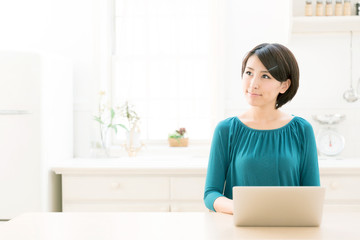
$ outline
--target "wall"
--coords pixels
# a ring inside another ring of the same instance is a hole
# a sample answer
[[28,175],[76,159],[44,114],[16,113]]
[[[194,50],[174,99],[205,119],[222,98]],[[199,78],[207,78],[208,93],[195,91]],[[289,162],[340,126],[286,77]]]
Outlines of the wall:
[[91,1],[83,0],[61,0],[51,0],[49,11],[51,17],[48,26],[49,30],[48,32],[49,38],[47,50],[67,57],[73,60],[74,66],[74,73],[73,71],[74,82],[74,156],[89,156],[91,141],[97,138],[92,114],[93,115],[96,107],[98,92],[102,88],[101,82],[107,82],[103,79],[104,64],[106,64],[106,60],[103,55],[104,50],[103,47],[106,43],[107,32],[106,34],[107,25],[105,25],[103,13],[106,12],[108,1],[95,0]]
[[360,152],[357,147],[360,146],[360,110],[360,100],[353,103],[346,102],[343,98],[343,94],[349,87],[351,78],[354,85],[360,77],[360,72],[357,67],[360,63],[360,32],[353,32],[353,52],[352,73],[350,70],[350,33],[345,32],[341,33],[303,34],[295,34],[289,43],[289,47],[293,49],[294,53],[298,58],[301,70],[301,86],[299,93],[291,104],[287,108],[292,112],[303,116],[312,122],[316,132],[320,130],[320,125],[312,120],[312,115],[319,114],[337,113],[344,114],[346,119],[338,125],[338,131],[345,137],[346,145],[341,157],[360,157]]

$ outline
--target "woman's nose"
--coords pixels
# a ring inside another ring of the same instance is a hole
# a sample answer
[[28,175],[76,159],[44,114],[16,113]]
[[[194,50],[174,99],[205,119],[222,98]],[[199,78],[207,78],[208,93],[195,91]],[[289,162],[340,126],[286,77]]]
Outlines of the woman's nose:
[[251,88],[258,89],[259,87],[259,81],[257,77],[258,76],[253,76],[250,81],[250,86]]

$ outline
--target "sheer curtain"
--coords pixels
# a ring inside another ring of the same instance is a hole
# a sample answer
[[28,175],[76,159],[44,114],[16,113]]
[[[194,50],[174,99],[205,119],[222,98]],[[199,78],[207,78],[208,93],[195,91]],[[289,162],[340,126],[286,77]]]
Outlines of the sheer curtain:
[[167,139],[168,134],[181,127],[185,127],[191,140],[200,141],[208,141],[212,136],[218,100],[216,69],[216,22],[214,15],[215,9],[213,0],[115,0],[114,31],[114,48],[112,57],[111,100],[113,105],[119,105],[127,101],[134,106],[141,119],[140,126],[143,139],[148,142],[157,142]]

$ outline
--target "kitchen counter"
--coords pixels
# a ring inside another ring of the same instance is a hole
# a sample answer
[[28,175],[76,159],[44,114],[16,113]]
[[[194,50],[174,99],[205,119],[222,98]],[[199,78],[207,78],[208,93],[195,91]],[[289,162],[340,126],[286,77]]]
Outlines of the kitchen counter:
[[233,216],[224,214],[207,212],[199,213],[161,213],[157,212],[147,213],[139,212],[115,213],[27,213],[19,216],[4,224],[0,225],[0,239],[13,240],[58,240],[62,239],[73,240],[124,239],[130,240],[135,239],[204,239],[208,240],[215,239],[309,239],[360,239],[360,230],[359,226],[360,212],[360,206],[325,206],[321,227],[234,227],[233,222]]
[[[62,212],[114,211],[160,211],[171,212],[206,211],[203,200],[207,166],[207,158],[196,157],[162,156],[152,157],[95,159],[74,159],[67,161],[59,162],[57,166],[53,166],[53,171],[61,176]],[[360,205],[360,160],[319,160],[321,185],[326,189],[325,203],[336,204],[347,204]]]

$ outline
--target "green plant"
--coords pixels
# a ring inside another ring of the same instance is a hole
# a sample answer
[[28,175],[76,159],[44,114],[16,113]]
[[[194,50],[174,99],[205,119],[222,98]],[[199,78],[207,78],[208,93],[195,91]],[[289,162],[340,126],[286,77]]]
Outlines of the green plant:
[[123,117],[127,119],[128,124],[128,128],[124,126],[124,127],[128,132],[133,130],[137,127],[137,123],[139,120],[140,119],[137,113],[135,112],[134,107],[135,106],[131,105],[126,101],[124,105],[120,107],[120,115]]
[[105,91],[101,91],[99,94],[100,96],[97,115],[93,116],[94,120],[99,123],[100,127],[100,135],[102,148],[106,149],[107,148],[106,143],[107,135],[110,129],[113,129],[117,134],[118,130],[118,127],[120,127],[126,130],[127,130],[126,126],[116,121],[118,120],[116,116],[117,115],[113,107],[109,107],[109,105],[106,101]]
[[177,139],[185,138],[186,130],[185,128],[180,128],[177,130],[175,130],[175,132],[171,134],[169,134],[169,136],[167,137]]

